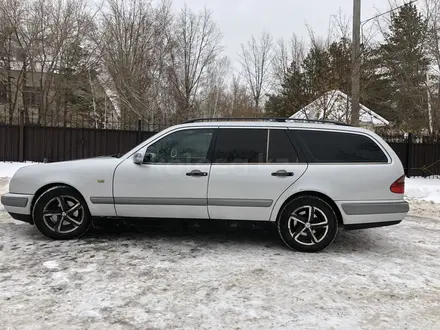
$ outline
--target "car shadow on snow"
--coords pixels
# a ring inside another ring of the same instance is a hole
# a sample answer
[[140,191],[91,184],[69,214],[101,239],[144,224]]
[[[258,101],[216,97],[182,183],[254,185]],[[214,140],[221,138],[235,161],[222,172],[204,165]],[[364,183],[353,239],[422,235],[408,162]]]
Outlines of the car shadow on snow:
[[[110,221],[106,220],[100,223],[86,234],[84,239],[92,241],[97,240],[126,241],[141,240],[152,238],[175,243],[191,240],[205,245],[221,243],[233,243],[271,248],[288,249],[280,239],[276,225],[272,223],[241,221],[236,222],[211,220],[207,221],[193,220],[170,220],[118,221],[114,220]],[[351,251],[375,250],[385,246],[381,244],[376,243],[385,241],[378,230],[370,230],[348,231],[341,229],[334,241],[325,251],[329,252],[344,253]]]
[[[175,220],[143,220],[135,221],[111,220],[105,219],[96,224],[89,232],[78,240],[74,240],[71,244],[83,246],[91,245],[98,243],[140,245],[148,243],[152,240],[176,245],[185,244],[190,241],[198,245],[209,246],[237,244],[247,248],[259,248],[263,247],[285,251],[290,251],[281,240],[275,224],[268,223],[244,221],[236,222],[225,221]],[[348,231],[341,229],[334,241],[323,253],[338,253],[373,251],[381,252],[392,250],[393,246],[386,238],[386,233],[377,229],[372,229],[352,231]],[[40,234],[34,226],[18,225],[12,224],[4,224],[5,235],[12,237],[25,234],[40,245],[49,245],[53,246],[65,243],[49,239]]]

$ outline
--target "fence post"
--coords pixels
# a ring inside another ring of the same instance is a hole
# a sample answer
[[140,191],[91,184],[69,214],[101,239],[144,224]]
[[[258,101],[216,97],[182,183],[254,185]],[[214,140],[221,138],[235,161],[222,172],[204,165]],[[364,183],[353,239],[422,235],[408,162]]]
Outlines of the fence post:
[[22,162],[24,161],[24,110],[22,109],[20,109],[19,120],[19,161]]
[[139,145],[142,141],[142,119],[138,119],[138,123],[137,138],[137,142]]
[[406,174],[407,177],[411,177],[411,170],[413,162],[412,152],[413,146],[413,138],[412,133],[410,133],[408,134],[407,147],[407,152],[406,165],[407,169]]

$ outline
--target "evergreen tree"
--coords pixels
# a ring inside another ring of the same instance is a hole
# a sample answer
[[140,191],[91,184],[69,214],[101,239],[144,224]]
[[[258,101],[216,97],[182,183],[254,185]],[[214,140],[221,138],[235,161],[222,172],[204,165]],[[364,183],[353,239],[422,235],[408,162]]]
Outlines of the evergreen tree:
[[381,45],[381,61],[383,64],[382,70],[383,74],[381,83],[387,84],[396,121],[402,128],[411,131],[416,131],[427,127],[427,113],[426,86],[426,72],[429,61],[425,54],[424,44],[427,31],[427,21],[418,11],[416,6],[412,4],[406,4],[396,13],[392,14],[389,28],[390,32],[385,35],[385,43]]
[[350,43],[347,39],[342,39],[333,43],[326,47],[315,45],[310,49],[307,55],[302,63],[292,62],[285,75],[281,93],[278,95],[271,95],[266,105],[266,112],[273,115],[290,116],[298,111],[308,104],[324,94],[328,91],[338,89],[348,93],[350,88],[351,49]]
[[349,95],[351,88],[351,43],[347,38],[342,38],[341,40],[333,42],[329,47],[328,52],[330,56],[330,72],[331,85],[332,89],[337,89]]
[[393,121],[396,116],[392,105],[392,101],[391,97],[392,91],[386,70],[383,66],[379,48],[363,47],[361,50],[361,81],[360,102],[389,121]]

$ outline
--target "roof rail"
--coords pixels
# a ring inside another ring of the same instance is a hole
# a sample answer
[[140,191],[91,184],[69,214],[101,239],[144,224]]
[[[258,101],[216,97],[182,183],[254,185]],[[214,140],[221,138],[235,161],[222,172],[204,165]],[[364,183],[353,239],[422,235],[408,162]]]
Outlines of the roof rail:
[[290,122],[288,121],[295,122],[316,123],[331,124],[345,126],[352,126],[345,123],[335,121],[325,120],[303,119],[290,118],[270,117],[226,117],[224,118],[198,118],[189,120],[184,122],[183,124],[195,123],[205,121],[261,121],[284,122]]

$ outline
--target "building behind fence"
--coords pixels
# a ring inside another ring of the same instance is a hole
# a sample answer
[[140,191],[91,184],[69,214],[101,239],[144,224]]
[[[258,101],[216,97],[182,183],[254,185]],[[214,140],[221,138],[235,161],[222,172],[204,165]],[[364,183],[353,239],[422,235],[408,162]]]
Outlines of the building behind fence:
[[[156,133],[177,123],[170,121],[156,122],[152,123],[134,119],[127,129],[114,129],[119,126],[115,123],[104,128],[94,128],[89,125],[69,127],[42,126],[27,124],[23,121],[19,124],[0,123],[0,161],[32,161],[41,162],[45,161],[52,162],[79,159],[127,152],[135,146]],[[381,134],[401,159],[407,176],[421,176],[440,175],[440,136],[394,135]]]

